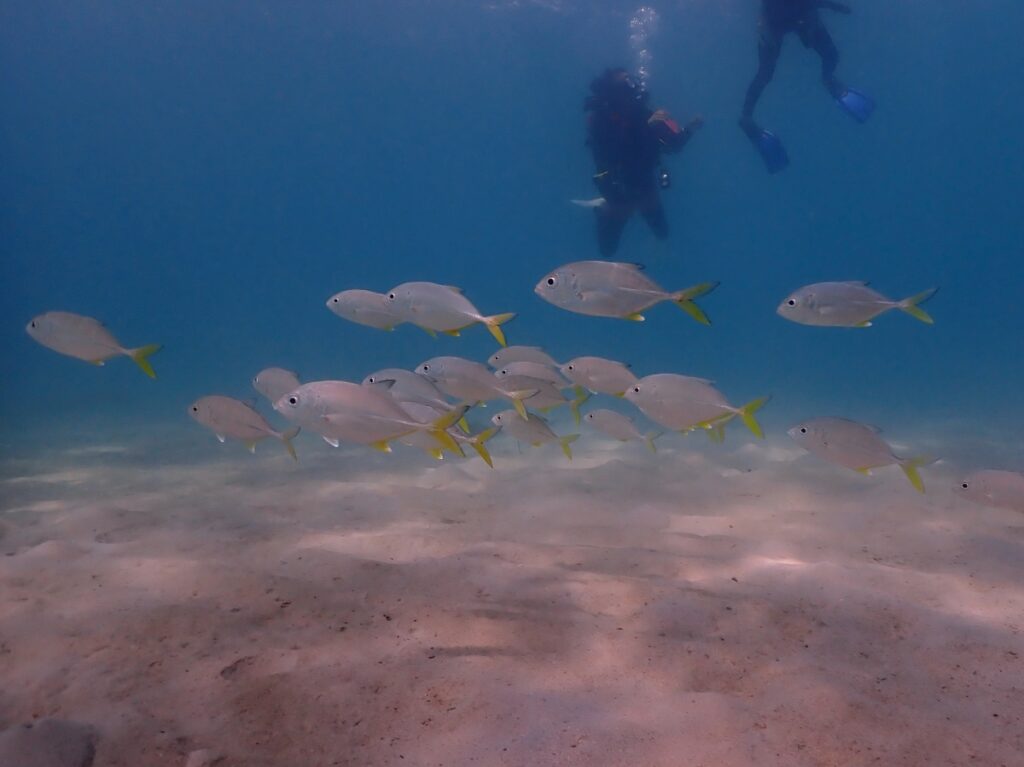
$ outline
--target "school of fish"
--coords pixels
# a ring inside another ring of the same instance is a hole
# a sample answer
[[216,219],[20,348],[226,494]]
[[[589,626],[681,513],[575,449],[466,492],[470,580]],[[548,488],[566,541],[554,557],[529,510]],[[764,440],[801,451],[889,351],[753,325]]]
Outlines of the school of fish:
[[[389,331],[408,323],[435,337],[438,333],[454,336],[481,324],[500,346],[485,362],[450,355],[428,358],[413,370],[382,368],[358,382],[330,380],[303,383],[295,371],[270,366],[253,376],[252,386],[290,426],[275,429],[252,404],[224,395],[204,395],[188,406],[189,415],[222,441],[239,440],[250,450],[267,437],[278,440],[297,461],[293,440],[301,430],[315,433],[334,448],[345,442],[391,452],[393,442],[419,448],[438,460],[447,455],[466,456],[465,445],[493,467],[487,443],[500,432],[533,447],[557,443],[568,460],[579,434],[557,434],[543,415],[562,405],[570,410],[574,421],[615,440],[639,442],[656,453],[655,440],[667,432],[705,432],[713,442],[723,441],[727,425],[737,418],[756,439],[765,436],[755,414],[771,399],[766,394],[736,406],[706,378],[659,371],[640,377],[624,362],[593,356],[579,356],[561,363],[536,346],[508,346],[503,327],[516,313],[483,314],[456,286],[419,281],[402,283],[383,293],[349,288],[327,298],[326,307],[340,318],[371,328]],[[609,261],[579,261],[558,267],[537,281],[534,294],[556,307],[583,315],[637,321],[659,303],[672,302],[700,324],[711,325],[708,316],[696,301],[719,286],[712,281],[667,291],[647,275],[641,265]],[[894,301],[860,281],[835,281],[803,286],[781,301],[775,313],[794,323],[822,327],[868,328],[879,315],[897,309],[928,325],[934,320],[919,306],[936,294],[934,288]],[[866,475],[885,466],[899,466],[916,491],[926,492],[919,470],[936,460],[928,456],[898,456],[880,434],[879,428],[838,417],[815,417],[787,430],[793,441],[822,460]],[[25,329],[36,342],[59,353],[98,365],[121,355],[130,358],[151,378],[157,377],[149,359],[161,346],[126,347],[97,319],[62,311],[50,311],[33,318]],[[984,469],[964,477],[954,489],[961,496],[982,505],[1024,512],[1024,473]],[[643,431],[636,421],[620,411],[606,408],[581,409],[596,395],[627,403],[660,429]],[[490,417],[491,426],[473,435],[465,415],[476,406],[493,402],[511,406]]]

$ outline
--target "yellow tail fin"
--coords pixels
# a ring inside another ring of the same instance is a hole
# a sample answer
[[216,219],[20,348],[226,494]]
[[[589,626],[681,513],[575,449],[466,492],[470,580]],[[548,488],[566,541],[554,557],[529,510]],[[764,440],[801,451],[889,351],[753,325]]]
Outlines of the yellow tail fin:
[[516,315],[515,313],[504,313],[483,318],[484,322],[488,329],[499,344],[503,347],[507,346],[506,340],[503,332],[499,326],[513,319]]
[[163,346],[159,344],[153,344],[134,349],[127,351],[130,357],[143,371],[149,377],[155,379],[156,375],[148,359],[148,357],[160,350]]
[[915,489],[921,493],[925,493],[925,487],[918,471],[920,467],[928,465],[934,462],[934,459],[927,457],[917,457],[911,459],[900,461],[899,465]]
[[464,406],[462,407],[457,407],[437,419],[430,424],[428,431],[444,448],[456,453],[465,458],[465,453],[461,447],[447,431],[460,420],[468,409],[468,407]]
[[529,417],[526,409],[521,399],[517,398],[513,398],[512,402],[515,409],[522,419],[529,420]]
[[485,443],[501,430],[497,427],[492,427],[471,438],[470,443],[473,448],[489,467],[493,468],[493,462]]
[[761,409],[770,399],[770,396],[765,396],[746,404],[739,409],[739,414],[744,423],[754,436],[760,439],[764,439],[764,434],[760,425],[754,417],[754,413]]
[[656,453],[657,449],[654,440],[661,436],[663,434],[660,432],[648,432],[644,437],[644,441],[647,447],[652,453]]
[[296,462],[298,460],[296,451],[292,442],[293,439],[297,436],[300,431],[300,427],[296,427],[280,435],[280,438],[289,454]]
[[928,300],[937,292],[938,288],[933,288],[899,302],[897,307],[919,320],[927,324],[934,324],[934,320],[929,314],[919,307],[919,304]]
[[710,320],[700,307],[695,303],[693,299],[704,295],[715,289],[720,284],[717,282],[705,282],[672,294],[672,298],[675,303],[698,322],[705,325],[711,325]]
[[570,401],[569,405],[576,425],[579,425],[581,421],[580,406],[590,399],[591,394],[580,387],[575,387],[577,392],[577,397]]
[[572,434],[574,435],[569,435],[559,438],[559,442],[563,452],[570,461],[572,460],[572,453],[570,447],[571,444],[580,438],[578,434]]

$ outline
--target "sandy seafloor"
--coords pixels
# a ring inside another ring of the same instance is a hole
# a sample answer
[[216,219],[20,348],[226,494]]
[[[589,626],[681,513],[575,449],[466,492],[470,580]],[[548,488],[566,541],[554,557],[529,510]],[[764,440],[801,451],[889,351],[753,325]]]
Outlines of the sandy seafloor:
[[[1024,516],[970,505],[950,490],[958,470],[945,461],[923,471],[929,495],[917,495],[894,466],[868,478],[817,462],[777,432],[756,445],[734,430],[724,446],[672,435],[653,457],[640,445],[581,439],[570,465],[555,446],[517,452],[512,442],[492,442],[496,471],[477,460],[435,462],[410,449],[387,456],[353,448],[334,451],[304,435],[295,466],[277,444],[263,443],[255,457],[190,425],[109,441],[85,434],[5,448],[0,466],[0,728],[50,716],[94,725],[98,733],[96,765],[180,767],[192,751],[209,748],[222,765],[305,767],[324,765],[626,765],[648,767],[764,767],[768,765],[1021,765],[1024,752]],[[963,456],[978,452],[953,433],[947,438]]]

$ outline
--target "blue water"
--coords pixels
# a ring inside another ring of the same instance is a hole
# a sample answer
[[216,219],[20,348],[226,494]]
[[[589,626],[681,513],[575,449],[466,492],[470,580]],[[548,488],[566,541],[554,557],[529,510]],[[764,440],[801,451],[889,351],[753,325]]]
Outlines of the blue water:
[[[483,328],[435,341],[407,326],[389,334],[343,322],[323,306],[328,295],[351,286],[382,290],[412,278],[460,285],[484,313],[519,312],[506,329],[511,343],[541,344],[559,359],[591,353],[628,361],[639,374],[668,371],[713,378],[735,403],[772,393],[762,421],[776,435],[795,419],[835,413],[914,435],[951,431],[1017,455],[1024,414],[1024,224],[1021,217],[1024,111],[1016,78],[1024,68],[1024,6],[1017,0],[856,2],[853,16],[825,15],[841,52],[840,76],[877,98],[878,111],[866,125],[856,125],[823,93],[816,58],[791,37],[756,117],[785,139],[793,165],[770,178],[735,123],[746,85],[756,66],[754,1],[657,3],[660,26],[648,41],[652,101],[683,119],[702,113],[707,126],[670,165],[675,184],[665,197],[673,235],[663,250],[636,220],[627,228],[619,258],[642,263],[666,289],[719,279],[722,287],[702,301],[715,324],[702,328],[669,304],[650,311],[645,324],[590,318],[559,311],[532,294],[536,280],[558,264],[597,256],[590,214],[567,201],[594,195],[581,106],[590,79],[607,66],[636,64],[628,27],[637,3],[603,2],[155,2],[38,2],[0,5],[0,328],[2,441],[9,454],[28,442],[152,434],[180,427],[210,456],[220,447],[185,415],[186,404],[209,392],[251,398],[250,378],[268,364],[294,368],[305,379],[356,378],[381,367],[411,367],[438,353],[484,359],[495,346]],[[932,328],[894,312],[866,331],[796,326],[775,316],[777,302],[803,283],[862,278],[896,298],[939,285]],[[163,342],[154,383],[124,359],[97,369],[39,347],[23,331],[30,317],[56,308],[101,318],[127,346]]]

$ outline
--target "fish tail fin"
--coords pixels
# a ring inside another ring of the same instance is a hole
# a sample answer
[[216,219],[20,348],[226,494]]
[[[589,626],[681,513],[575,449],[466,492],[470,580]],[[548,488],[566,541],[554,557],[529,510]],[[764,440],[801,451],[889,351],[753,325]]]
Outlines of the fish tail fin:
[[570,461],[572,460],[572,452],[570,446],[572,443],[579,439],[580,434],[573,434],[558,438],[563,452]]
[[936,459],[925,456],[918,457],[902,460],[898,463],[908,479],[916,490],[921,493],[925,493],[924,484],[917,469],[934,463]]
[[300,432],[300,427],[295,427],[281,434],[279,438],[283,443],[290,456],[296,461],[298,460],[296,451],[292,441]]
[[684,311],[700,324],[711,325],[710,320],[701,308],[693,300],[704,295],[715,289],[720,284],[714,281],[699,284],[672,294],[671,299]]
[[934,324],[933,318],[918,305],[930,299],[937,292],[938,288],[932,288],[923,292],[905,299],[897,303],[898,308],[922,322],[929,324]]
[[754,417],[754,413],[761,409],[770,399],[770,396],[765,396],[748,403],[740,408],[738,414],[744,423],[754,436],[760,439],[764,439],[764,434],[760,425]]
[[156,375],[150,363],[148,358],[162,348],[162,344],[153,344],[129,350],[128,355],[142,370],[149,377],[155,379]]
[[483,318],[484,323],[492,335],[502,347],[508,346],[503,332],[500,327],[503,324],[516,317],[516,313],[504,313]]
[[525,406],[520,398],[514,398],[512,401],[514,407],[516,411],[523,420],[530,420]]
[[460,446],[447,431],[461,419],[469,406],[461,406],[454,409],[430,423],[427,430],[445,449],[465,457],[465,453]]
[[569,402],[569,405],[576,425],[579,425],[581,420],[580,409],[581,406],[590,399],[591,395],[590,393],[576,386],[577,396]]
[[493,462],[485,443],[497,434],[500,429],[497,427],[491,427],[477,435],[469,442],[473,448],[489,467],[493,468]]
[[654,440],[662,436],[663,432],[652,431],[644,435],[644,442],[650,452],[656,453],[657,449]]

